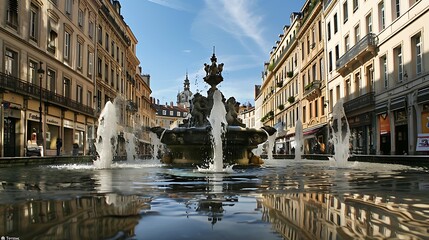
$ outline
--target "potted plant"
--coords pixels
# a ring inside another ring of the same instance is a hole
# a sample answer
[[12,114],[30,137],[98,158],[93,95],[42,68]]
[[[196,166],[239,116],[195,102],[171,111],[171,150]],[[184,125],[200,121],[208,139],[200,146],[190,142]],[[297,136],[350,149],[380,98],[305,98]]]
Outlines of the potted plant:
[[284,105],[282,104],[281,103],[278,107],[278,108],[281,112],[284,108]]
[[288,99],[288,102],[292,104],[294,101],[295,103],[295,97],[294,96],[290,96]]
[[288,71],[287,73],[287,77],[290,78],[294,77],[293,76],[293,71]]

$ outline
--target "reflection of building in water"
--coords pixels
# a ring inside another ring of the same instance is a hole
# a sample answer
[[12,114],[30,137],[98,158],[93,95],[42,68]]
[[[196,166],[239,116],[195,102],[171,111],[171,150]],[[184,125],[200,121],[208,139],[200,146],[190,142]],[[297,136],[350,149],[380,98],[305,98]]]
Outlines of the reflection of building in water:
[[421,211],[412,210],[408,211],[408,209],[413,208],[413,204],[400,204],[385,200],[384,198],[370,195],[361,195],[357,194],[338,197],[331,194],[313,193],[291,193],[289,194],[272,194],[264,195],[260,200],[263,206],[263,220],[271,223],[274,229],[280,233],[287,239],[300,239],[304,238],[313,239],[362,239],[366,237],[382,237],[405,238],[421,239],[427,236],[429,213],[429,205],[419,205]]
[[119,231],[123,232],[124,236],[134,236],[134,229],[140,218],[139,212],[142,209],[150,207],[145,199],[140,198],[136,196],[117,196],[117,200],[116,204],[108,205],[104,196],[95,196],[93,197],[84,197],[66,200],[56,200],[34,201],[9,205],[0,205],[0,233],[4,235],[13,236],[18,236],[22,239],[31,239],[39,237],[49,239],[102,239],[115,236]]

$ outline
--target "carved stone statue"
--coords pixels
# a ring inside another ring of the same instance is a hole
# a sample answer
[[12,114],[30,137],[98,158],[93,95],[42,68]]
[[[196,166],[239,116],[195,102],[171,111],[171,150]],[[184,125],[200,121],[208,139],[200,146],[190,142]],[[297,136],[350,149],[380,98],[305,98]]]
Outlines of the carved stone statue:
[[228,123],[228,125],[234,126],[238,126],[245,127],[245,123],[244,125],[238,118],[238,113],[239,103],[237,103],[235,98],[234,97],[230,97],[227,101],[226,104],[226,108],[227,112],[226,119]]
[[205,120],[207,117],[207,112],[209,111],[207,99],[200,94],[196,93],[192,101],[192,107],[191,114],[194,121],[194,125],[197,126],[202,126],[205,124]]

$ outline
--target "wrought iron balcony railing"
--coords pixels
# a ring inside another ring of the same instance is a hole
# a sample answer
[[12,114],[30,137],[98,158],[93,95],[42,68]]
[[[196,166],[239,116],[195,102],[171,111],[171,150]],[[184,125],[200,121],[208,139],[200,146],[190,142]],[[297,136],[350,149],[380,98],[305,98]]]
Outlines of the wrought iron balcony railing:
[[311,101],[312,100],[314,100],[318,95],[319,97],[320,93],[321,81],[319,80],[315,80],[305,86],[304,91],[304,98],[305,98]]
[[358,42],[343,55],[336,61],[336,67],[337,69],[340,73],[349,68],[357,61],[361,58],[363,58],[366,54],[368,52],[374,53],[376,48],[377,43],[377,39],[376,34],[372,33],[369,33]]
[[[38,85],[27,82],[15,77],[1,73],[0,74],[0,89],[3,89],[35,99],[40,99],[40,86]],[[92,107],[88,106],[61,95],[57,94],[46,89],[42,88],[42,101],[65,108],[69,109],[73,111],[77,112],[94,117],[94,110]]]
[[372,106],[375,106],[375,93],[373,92],[369,92],[358,97],[350,100],[344,103],[344,109],[346,113],[356,110]]

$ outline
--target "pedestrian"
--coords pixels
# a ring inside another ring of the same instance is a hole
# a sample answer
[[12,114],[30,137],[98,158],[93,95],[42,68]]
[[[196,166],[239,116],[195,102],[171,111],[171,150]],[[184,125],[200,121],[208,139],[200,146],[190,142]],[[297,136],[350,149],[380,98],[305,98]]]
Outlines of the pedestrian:
[[60,138],[58,138],[56,142],[56,143],[57,156],[61,156],[60,155],[62,144],[62,139]]

